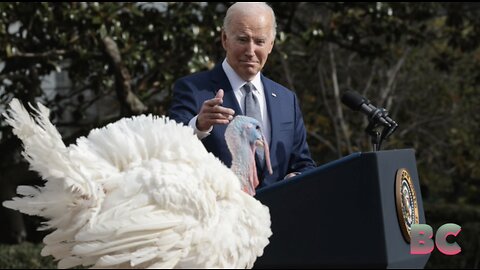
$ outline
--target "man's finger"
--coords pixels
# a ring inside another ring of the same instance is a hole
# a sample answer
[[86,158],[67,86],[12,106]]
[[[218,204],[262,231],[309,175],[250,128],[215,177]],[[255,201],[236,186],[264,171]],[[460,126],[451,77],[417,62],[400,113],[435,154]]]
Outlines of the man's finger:
[[215,98],[223,99],[224,94],[224,90],[223,89],[219,89],[217,93],[216,94]]
[[219,113],[233,116],[235,113],[236,112],[232,109],[226,107],[220,106],[214,106],[216,107],[212,107],[209,111],[213,113]]
[[223,99],[213,98],[214,99],[207,100],[203,103],[206,105],[210,107],[217,106],[217,105],[221,105],[223,103]]
[[223,119],[232,120],[233,118],[233,116],[228,114],[216,113],[211,113],[209,116],[210,119]]

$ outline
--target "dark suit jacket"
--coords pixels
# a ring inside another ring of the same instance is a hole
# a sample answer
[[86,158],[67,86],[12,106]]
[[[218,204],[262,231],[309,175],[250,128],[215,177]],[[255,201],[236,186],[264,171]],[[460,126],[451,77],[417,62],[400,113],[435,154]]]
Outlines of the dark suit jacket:
[[[262,75],[261,79],[264,86],[268,114],[271,125],[270,151],[273,174],[269,176],[266,170],[263,174],[264,178],[259,187],[263,187],[283,179],[285,175],[291,172],[301,172],[315,167],[315,163],[311,158],[306,139],[306,132],[301,111],[298,104],[296,95],[291,91],[267,78]],[[170,118],[188,125],[189,121],[198,114],[204,101],[215,97],[217,91],[222,88],[224,92],[223,106],[231,108],[238,114],[243,114],[227,77],[221,65],[217,64],[213,70],[198,73],[179,79],[174,86],[173,98],[169,113]],[[226,125],[216,125],[209,136],[201,140],[207,149],[230,167],[231,163],[231,155],[226,144],[224,136]]]

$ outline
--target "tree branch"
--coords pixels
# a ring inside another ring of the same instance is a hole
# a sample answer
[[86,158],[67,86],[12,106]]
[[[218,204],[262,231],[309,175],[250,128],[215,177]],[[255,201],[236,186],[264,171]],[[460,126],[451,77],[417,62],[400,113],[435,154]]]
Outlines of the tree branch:
[[293,79],[291,75],[291,73],[288,62],[287,63],[286,57],[283,56],[286,55],[282,50],[280,45],[275,46],[275,48],[278,52],[279,52],[281,65],[286,79],[287,80],[288,88],[295,92],[296,92],[295,89]]
[[28,59],[36,59],[49,58],[53,56],[57,56],[64,55],[68,52],[65,50],[60,50],[62,49],[58,50],[52,50],[40,53],[27,53],[17,52],[10,54],[12,55],[7,56],[7,59],[11,58]]
[[308,135],[318,140],[329,148],[333,153],[338,152],[338,149],[335,148],[332,143],[322,136],[316,132],[310,131],[309,130]]
[[340,158],[341,156],[341,152],[340,147],[338,143],[338,136],[339,138],[337,124],[332,110],[328,102],[328,100],[326,96],[326,86],[324,78],[324,74],[322,73],[322,69],[320,61],[319,61],[317,65],[317,69],[320,87],[320,90],[325,109],[326,110],[328,115],[331,120],[336,140],[337,138],[337,148],[334,147],[333,144],[328,141],[324,142],[328,145],[331,145],[332,152],[337,154]]
[[128,70],[125,66],[122,61],[120,52],[116,43],[113,39],[108,36],[102,39],[105,46],[106,53],[110,58],[115,74],[115,89],[119,100],[121,105],[123,115],[140,114],[144,112],[148,109],[133,92],[131,88],[131,78],[130,74]]
[[389,104],[385,104],[385,99],[390,96],[390,94],[393,90],[394,83],[399,72],[405,61],[406,57],[409,53],[411,48],[407,48],[399,59],[394,67],[387,71],[387,84],[381,93],[381,104],[384,104],[387,108]]
[[338,82],[336,64],[332,44],[329,44],[328,48],[329,50],[331,68],[332,74],[332,78],[334,97],[335,104],[336,110],[336,114],[339,124],[341,132],[344,138],[347,145],[347,149],[350,154],[352,151],[352,147],[350,141],[349,130],[343,115],[342,107],[340,103],[340,92]]

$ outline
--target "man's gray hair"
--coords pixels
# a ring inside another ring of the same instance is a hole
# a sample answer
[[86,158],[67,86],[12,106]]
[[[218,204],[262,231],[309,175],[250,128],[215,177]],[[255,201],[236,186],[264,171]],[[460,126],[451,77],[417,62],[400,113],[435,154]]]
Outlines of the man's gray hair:
[[234,14],[236,10],[245,10],[240,6],[251,5],[253,4],[260,8],[262,8],[271,12],[272,20],[272,28],[273,39],[275,39],[276,35],[276,30],[277,26],[276,21],[275,14],[272,8],[265,2],[237,2],[228,8],[223,24],[223,28],[225,32],[230,33],[230,25],[232,20],[233,14]]

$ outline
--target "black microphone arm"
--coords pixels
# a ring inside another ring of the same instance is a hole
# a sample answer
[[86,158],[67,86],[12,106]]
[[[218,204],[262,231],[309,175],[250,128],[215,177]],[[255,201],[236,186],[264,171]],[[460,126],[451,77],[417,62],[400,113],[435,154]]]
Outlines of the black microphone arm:
[[[372,137],[373,151],[380,150],[382,141],[387,138],[397,129],[398,125],[395,121],[388,116],[388,112],[382,108],[378,108],[371,104],[370,101],[354,91],[348,91],[342,96],[341,100],[344,104],[353,110],[362,112],[367,115],[369,123],[368,127],[364,130]],[[384,127],[381,134],[376,130],[380,127]]]

